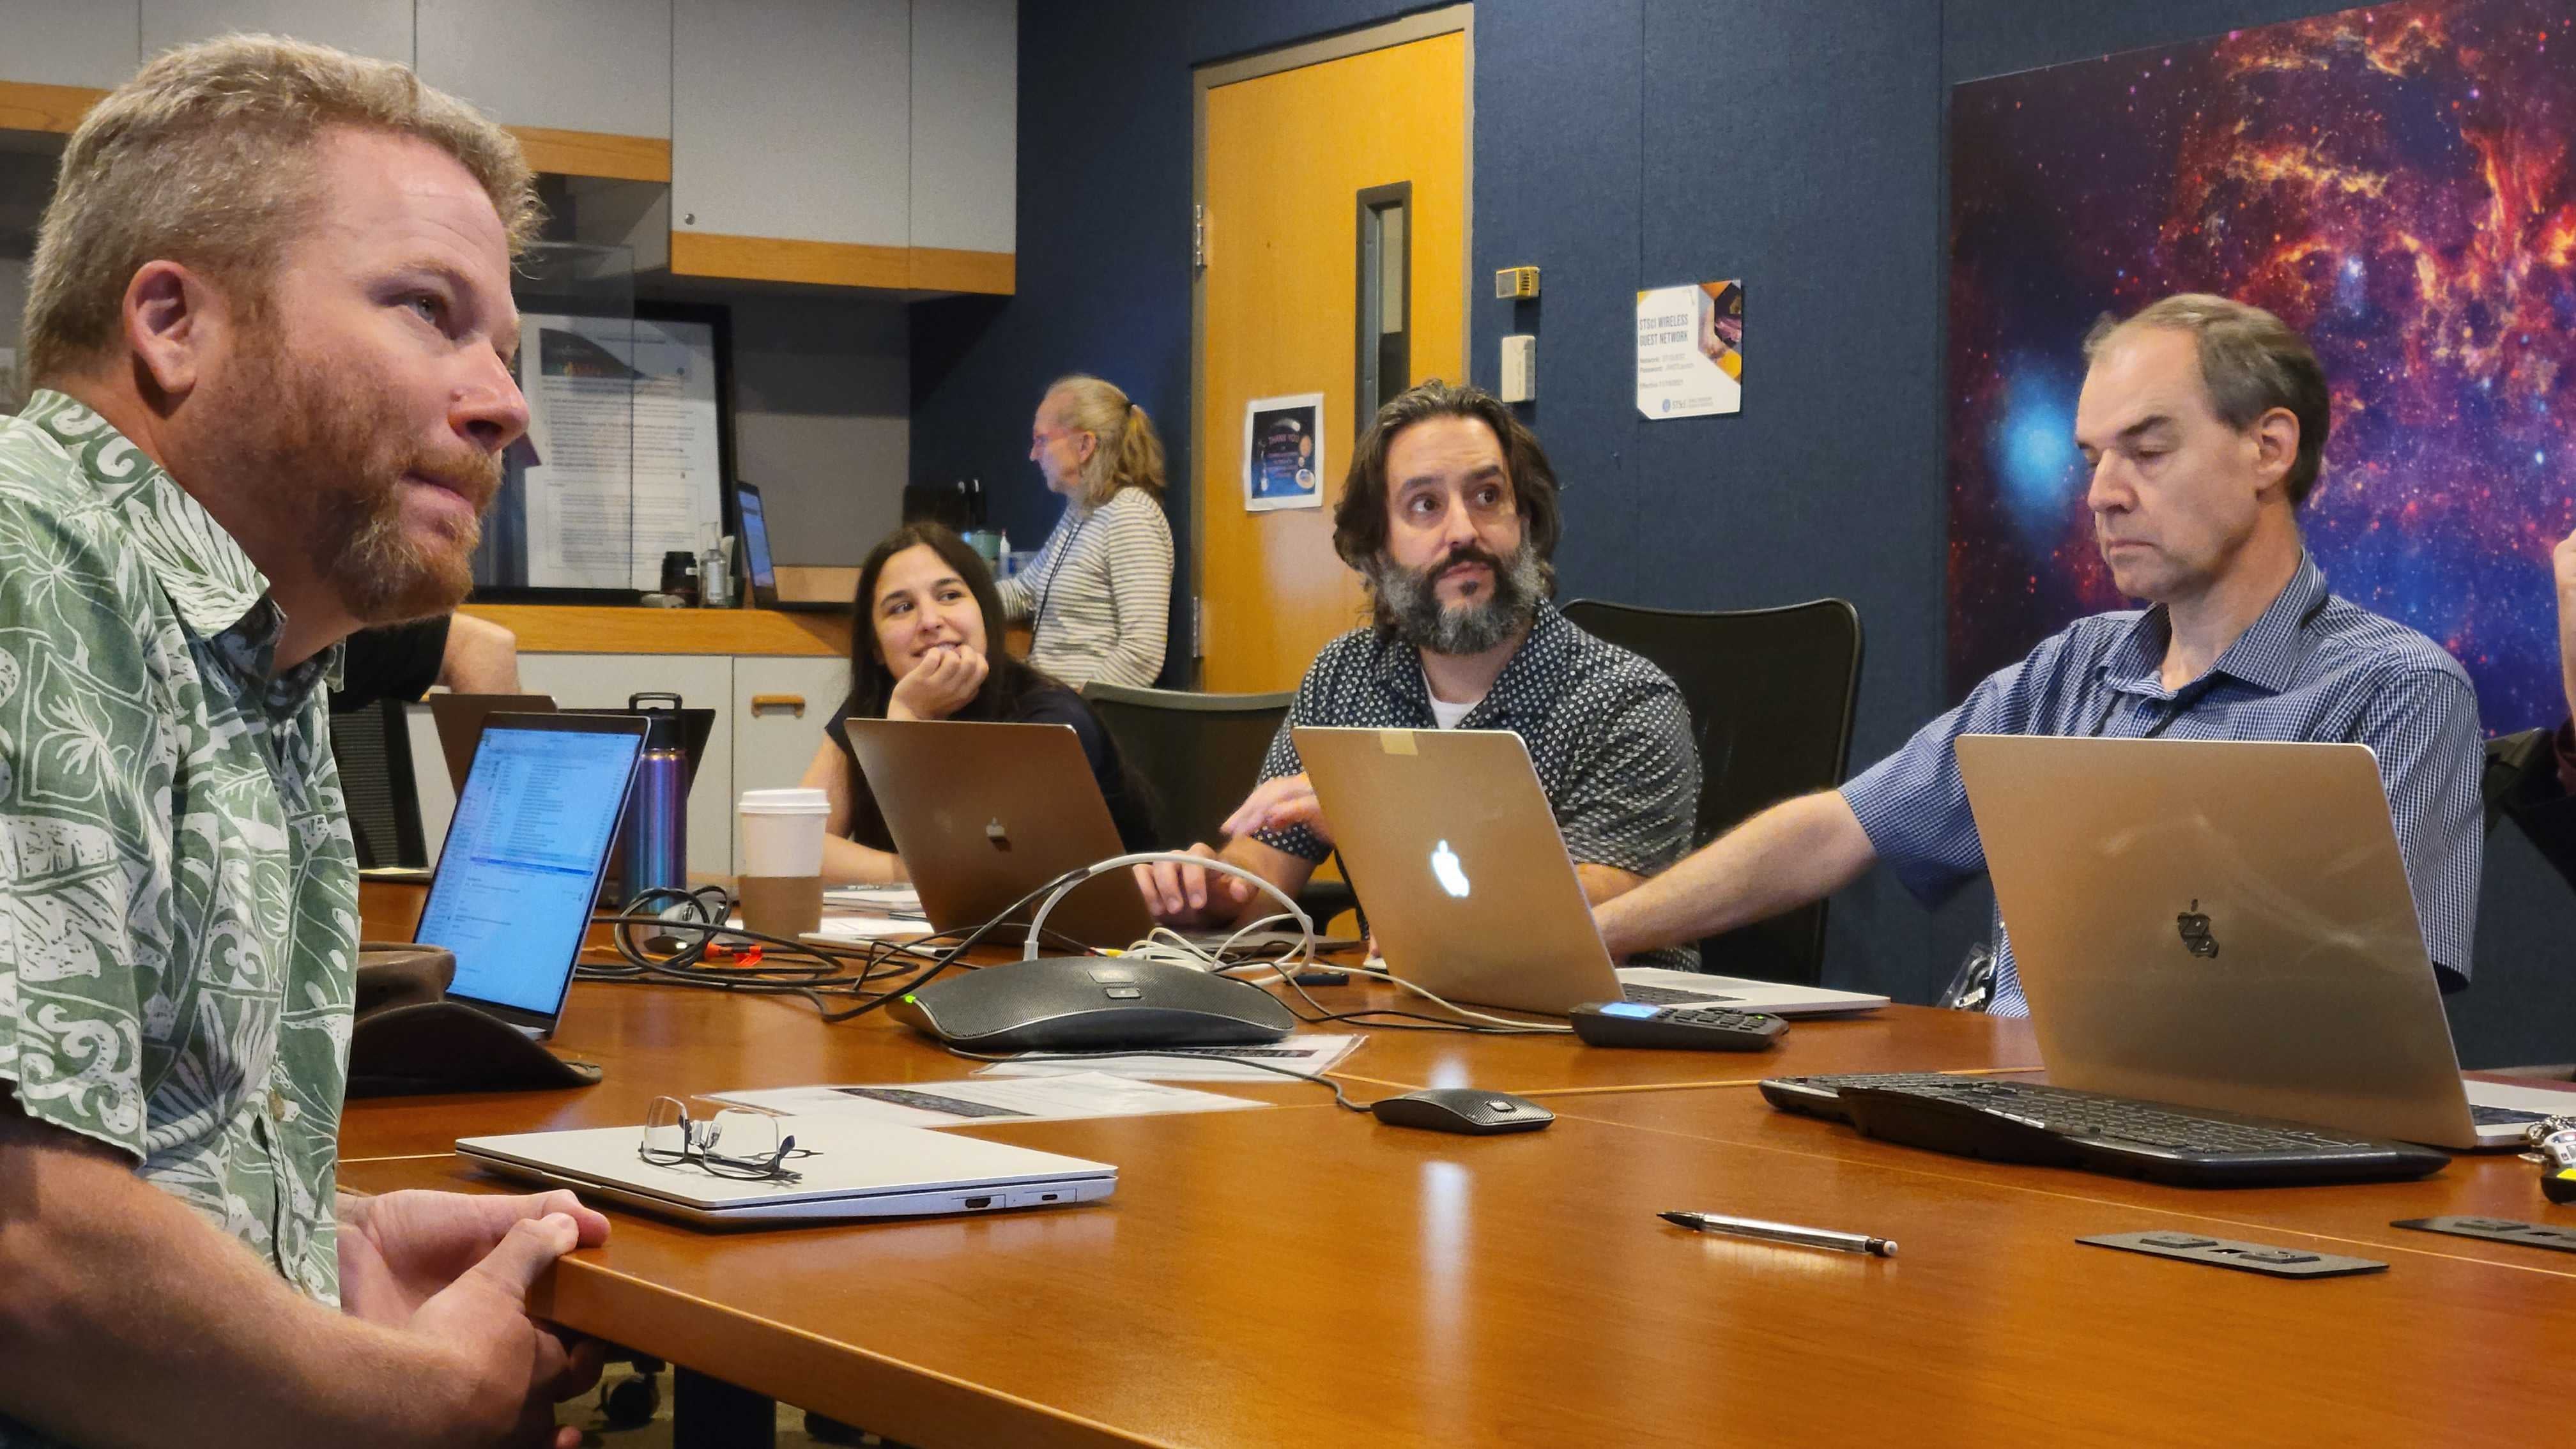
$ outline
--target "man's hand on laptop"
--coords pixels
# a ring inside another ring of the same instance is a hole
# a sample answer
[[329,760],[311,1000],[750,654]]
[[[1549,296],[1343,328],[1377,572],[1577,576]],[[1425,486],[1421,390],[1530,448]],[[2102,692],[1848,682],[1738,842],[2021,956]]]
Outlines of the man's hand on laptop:
[[[1164,924],[1194,926],[1235,920],[1258,888],[1239,877],[1213,872],[1194,864],[1160,861],[1131,867],[1149,910]],[[1190,847],[1189,854],[1215,859],[1218,852],[1201,842]]]
[[1308,774],[1300,773],[1267,781],[1258,786],[1221,828],[1230,840],[1262,832],[1302,826],[1328,847],[1333,842]]

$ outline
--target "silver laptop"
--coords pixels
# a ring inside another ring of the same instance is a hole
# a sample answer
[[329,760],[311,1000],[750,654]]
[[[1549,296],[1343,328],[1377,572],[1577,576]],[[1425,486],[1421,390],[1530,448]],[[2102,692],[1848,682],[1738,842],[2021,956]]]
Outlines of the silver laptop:
[[1298,727],[1294,738],[1389,969],[1448,1000],[1563,1015],[1579,1004],[1627,999],[1706,1002],[1731,1009],[1788,1015],[1860,1011],[1887,1005],[1884,996],[1655,968],[1614,968],[1523,741],[1511,731],[1398,730]]
[[2322,1124],[2372,1136],[2462,1149],[2516,1145],[2533,1113],[2564,1094],[2462,1080],[2373,753],[2360,744],[1962,736],[1955,747],[2049,1080],[2076,1089]]
[[[1075,731],[1067,725],[847,719],[848,736],[933,930],[945,933],[974,929],[1064,872],[1126,853]],[[1067,896],[1049,917],[1047,927],[1092,947],[1122,948],[1147,936],[1155,924],[1130,874],[1122,870],[1093,878]]]
[[1062,1205],[1106,1198],[1116,1190],[1115,1166],[944,1131],[791,1118],[785,1123],[799,1150],[784,1178],[740,1179],[717,1175],[692,1162],[662,1165],[640,1158],[641,1126],[529,1133],[460,1139],[455,1150],[468,1160],[502,1174],[551,1186],[570,1186],[594,1203],[602,1200],[704,1226],[751,1226],[799,1221],[962,1213]]

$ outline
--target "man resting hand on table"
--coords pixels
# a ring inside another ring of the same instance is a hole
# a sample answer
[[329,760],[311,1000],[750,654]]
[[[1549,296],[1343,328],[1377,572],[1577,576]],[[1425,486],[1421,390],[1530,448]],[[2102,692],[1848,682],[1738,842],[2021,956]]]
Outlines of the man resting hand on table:
[[[1193,851],[1253,870],[1293,898],[1330,850],[1332,836],[1290,733],[1297,726],[1508,729],[1522,736],[1587,895],[1595,904],[1632,888],[1689,849],[1701,774],[1679,688],[1649,661],[1582,631],[1554,607],[1551,557],[1559,532],[1556,480],[1536,437],[1504,404],[1479,389],[1428,381],[1389,401],[1357,444],[1335,516],[1335,550],[1368,583],[1372,622],[1329,643],[1310,667],[1263,765],[1259,785],[1223,828],[1229,839],[1221,853],[1201,843]],[[1166,922],[1230,922],[1270,914],[1276,905],[1240,878],[1169,862],[1135,868],[1147,904]],[[1687,944],[1639,957],[1637,964],[1695,970],[1698,950]]]
[[570,1196],[338,1195],[335,1181],[357,932],[356,869],[322,704],[344,638],[360,626],[434,615],[460,602],[503,449],[525,429],[509,264],[535,222],[530,175],[514,139],[397,66],[267,37],[233,37],[167,53],[93,108],[69,142],[32,265],[24,351],[34,391],[21,417],[0,421],[0,1284],[0,1445],[565,1444],[551,1405],[596,1377],[597,1349],[571,1348],[525,1313],[526,1290],[561,1253],[603,1240],[608,1224]]

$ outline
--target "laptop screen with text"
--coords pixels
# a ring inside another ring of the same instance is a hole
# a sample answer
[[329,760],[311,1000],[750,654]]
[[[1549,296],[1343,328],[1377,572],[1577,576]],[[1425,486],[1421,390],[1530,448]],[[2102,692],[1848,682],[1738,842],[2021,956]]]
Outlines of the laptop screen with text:
[[458,964],[449,995],[549,1020],[560,1011],[642,744],[644,721],[620,716],[496,716],[488,723],[465,781],[415,939],[450,950]]

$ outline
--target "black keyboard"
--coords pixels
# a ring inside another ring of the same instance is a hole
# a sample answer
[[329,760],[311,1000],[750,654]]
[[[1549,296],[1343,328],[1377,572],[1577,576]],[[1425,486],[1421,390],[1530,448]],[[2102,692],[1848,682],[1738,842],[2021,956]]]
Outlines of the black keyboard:
[[1740,999],[1711,992],[1696,991],[1674,988],[1624,984],[1622,988],[1624,999],[1635,1002],[1657,1005],[1690,1005],[1702,1003],[1721,1003]]
[[2274,1186],[2415,1178],[2440,1170],[2449,1159],[2439,1150],[2363,1138],[2313,1125],[2147,1101],[1998,1078],[1906,1073],[1835,1075],[1772,1079],[1761,1084],[1766,1100],[1780,1109],[1847,1122],[1868,1136],[1964,1156],[2074,1168],[2185,1186]]
[[2527,1125],[2544,1119],[2545,1114],[2518,1109],[2472,1103],[2469,1108],[2473,1124],[2477,1126],[2508,1125]]

